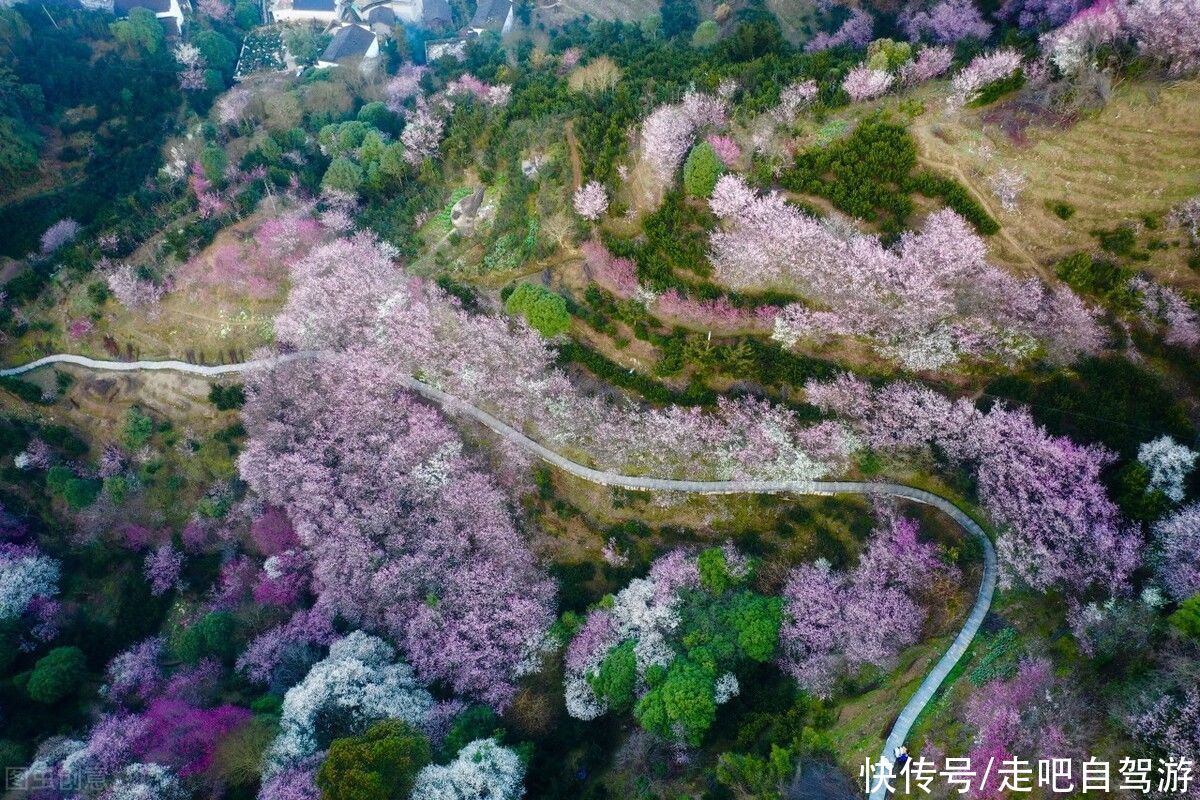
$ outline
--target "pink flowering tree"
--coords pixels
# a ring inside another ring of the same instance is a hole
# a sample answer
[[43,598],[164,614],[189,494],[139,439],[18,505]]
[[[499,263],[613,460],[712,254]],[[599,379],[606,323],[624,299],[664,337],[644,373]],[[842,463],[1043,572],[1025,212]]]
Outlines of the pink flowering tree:
[[1128,586],[1128,577],[1140,562],[1138,531],[1122,524],[1115,506],[1107,497],[1100,475],[1114,455],[1100,447],[1076,445],[1067,438],[1051,436],[1026,413],[998,406],[983,415],[966,400],[952,401],[926,388],[898,382],[877,390],[854,378],[845,376],[828,383],[810,383],[806,388],[809,402],[851,420],[867,445],[883,453],[917,454],[934,445],[953,463],[969,466],[978,486],[979,499],[988,515],[1002,528],[997,543],[1003,585],[1019,583],[1040,591],[1056,588],[1075,594],[1094,587],[1117,594]]
[[608,208],[608,198],[607,193],[603,185],[596,181],[591,181],[577,189],[573,197],[573,203],[576,213],[585,219],[594,222],[604,215]]
[[1063,75],[1073,76],[1096,66],[1096,54],[1099,47],[1112,43],[1123,36],[1122,23],[1115,3],[1102,1],[1076,14],[1064,25],[1043,35],[1040,39],[1040,45],[1043,52]]
[[918,542],[916,522],[890,513],[873,537],[854,571],[847,573],[834,572],[828,562],[820,561],[791,570],[784,589],[784,622],[781,632],[781,666],[805,689],[825,698],[831,694],[838,678],[868,664],[885,668],[902,649],[918,641],[927,612],[917,603],[920,590],[935,574],[950,574],[933,545]]
[[984,87],[996,81],[1007,78],[1021,68],[1022,55],[1013,48],[1003,48],[992,52],[975,57],[968,66],[955,75],[952,81],[952,91],[947,103],[952,108],[959,108],[973,101]]
[[406,109],[404,113],[406,125],[399,138],[405,149],[405,159],[411,164],[418,165],[428,158],[433,158],[437,156],[444,130],[444,119],[428,105],[419,101],[415,109]]
[[417,97],[421,94],[421,87],[420,82],[428,68],[410,63],[406,63],[399,69],[397,73],[389,82],[385,90],[387,108],[395,113],[402,113],[405,104],[409,99]]
[[778,195],[758,196],[739,176],[727,175],[717,181],[709,206],[725,223],[710,239],[710,256],[718,280],[735,289],[782,287],[801,293],[810,302],[786,307],[776,316],[774,337],[786,345],[836,336],[856,336],[871,341],[879,353],[912,369],[941,369],[967,356],[991,356],[1011,360],[1028,358],[1042,342],[1045,356],[1054,361],[1071,361],[1078,353],[1099,350],[1103,334],[1088,308],[1066,290],[1048,290],[1035,280],[1019,281],[987,262],[985,244],[963,219],[949,209],[931,213],[920,232],[905,234],[893,250],[885,249],[875,238],[853,235],[847,238],[789,205]]
[[909,87],[917,85],[941,76],[950,68],[953,60],[953,50],[945,46],[927,46],[920,49],[915,58],[900,67],[898,73],[898,78],[902,85]]
[[940,45],[953,45],[967,37],[985,41],[991,34],[992,26],[984,20],[979,9],[972,0],[942,0],[925,9],[919,1],[907,6],[901,16],[900,23],[911,41],[927,40]]
[[719,127],[726,124],[726,113],[723,101],[718,98],[689,91],[680,103],[660,105],[643,121],[641,129],[641,157],[658,179],[664,184],[669,182],[695,141],[697,130],[707,127]]
[[1128,282],[1128,287],[1135,295],[1139,302],[1141,319],[1151,327],[1163,326],[1165,330],[1164,341],[1170,344],[1186,347],[1200,346],[1200,315],[1193,309],[1184,296],[1174,289],[1139,275]]
[[150,582],[152,595],[159,596],[177,587],[184,558],[182,553],[174,548],[170,543],[164,543],[147,555],[144,566],[144,572],[146,579]]
[[553,587],[537,567],[514,525],[500,490],[463,455],[461,442],[438,412],[416,403],[394,383],[392,370],[369,356],[348,355],[289,365],[254,377],[244,414],[251,439],[238,463],[243,477],[263,499],[287,511],[309,562],[320,607],[395,640],[425,680],[443,679],[460,693],[503,707],[513,695],[515,678],[533,668],[543,635],[553,617]]
[[611,292],[625,299],[630,299],[637,293],[638,283],[635,264],[629,259],[614,257],[598,239],[591,239],[581,245],[585,261],[585,268],[589,277]]
[[854,48],[863,48],[871,41],[874,28],[874,21],[870,14],[858,8],[852,8],[848,18],[831,34],[822,32],[817,34],[805,44],[805,52],[817,52],[835,47],[846,46]]
[[78,222],[70,218],[65,218],[56,222],[44,231],[40,239],[40,250],[42,255],[50,255],[77,238],[82,228]]
[[1200,20],[1193,2],[1178,2],[1174,0],[1117,0],[1117,9],[1123,26],[1138,45],[1140,51],[1166,65],[1172,75],[1183,75],[1200,69]]
[[705,139],[727,169],[735,166],[741,156],[741,149],[733,138],[726,135],[711,134]]

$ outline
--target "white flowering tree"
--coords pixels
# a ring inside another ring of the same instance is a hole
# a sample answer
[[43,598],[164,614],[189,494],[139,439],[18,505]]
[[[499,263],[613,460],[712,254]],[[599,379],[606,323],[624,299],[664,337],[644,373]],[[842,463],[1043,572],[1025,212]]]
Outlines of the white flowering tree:
[[[386,642],[360,631],[356,631],[332,645],[328,657],[314,665],[302,682],[288,691],[284,698],[279,733],[267,756],[268,776],[319,751],[335,736],[360,733],[372,722],[387,719],[399,719],[415,726],[422,723],[433,704],[433,699],[427,690],[417,682],[412,669],[406,664],[395,661],[396,653]],[[321,730],[322,727],[337,727],[341,730]]]
[[1165,496],[1175,502],[1183,501],[1185,495],[1184,482],[1187,476],[1193,469],[1200,454],[1177,442],[1167,434],[1139,446],[1138,460],[1148,471],[1150,488],[1162,491]]
[[515,800],[524,794],[523,781],[525,766],[515,752],[500,745],[494,739],[480,739],[467,744],[449,765],[427,765],[417,775],[411,795],[411,800]]

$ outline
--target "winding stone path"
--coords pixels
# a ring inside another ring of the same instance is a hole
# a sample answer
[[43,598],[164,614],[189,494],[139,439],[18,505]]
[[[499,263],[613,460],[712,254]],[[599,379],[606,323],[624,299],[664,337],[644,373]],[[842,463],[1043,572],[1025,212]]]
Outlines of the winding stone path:
[[[790,494],[828,496],[847,494],[895,497],[931,506],[948,515],[980,543],[984,558],[981,587],[962,629],[901,711],[885,743],[882,756],[890,761],[892,752],[904,743],[917,719],[971,643],[989,609],[997,580],[996,554],[988,535],[973,519],[948,500],[925,490],[894,483],[851,481],[791,481],[769,480],[727,481],[684,480],[624,475],[587,467],[553,451],[485,411],[411,377],[403,377],[401,383],[415,393],[441,406],[447,413],[468,416],[509,441],[565,472],[598,485],[637,490],[679,492],[710,495],[729,494]],[[15,368],[0,370],[0,376],[17,376],[44,366],[60,363],[111,371],[170,370],[210,377],[268,367],[316,355],[302,352],[242,363],[213,366],[198,365],[177,361],[144,361],[126,362],[102,361],[70,354],[51,355]],[[870,794],[871,800],[883,800],[887,789],[882,783]]]

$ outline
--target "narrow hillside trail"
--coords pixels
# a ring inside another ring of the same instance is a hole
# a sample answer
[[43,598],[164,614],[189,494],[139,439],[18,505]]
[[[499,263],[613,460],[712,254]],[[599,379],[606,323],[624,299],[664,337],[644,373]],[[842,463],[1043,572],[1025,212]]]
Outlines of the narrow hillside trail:
[[[854,481],[727,480],[687,480],[625,475],[584,466],[548,448],[484,410],[407,375],[400,380],[406,388],[441,407],[447,414],[468,416],[501,437],[564,472],[594,484],[625,489],[710,495],[739,494],[790,494],[814,496],[854,495],[891,497],[932,506],[948,516],[980,543],[984,555],[981,585],[970,613],[948,649],[933,667],[898,716],[886,740],[881,757],[890,760],[890,753],[904,744],[915,722],[968,648],[988,612],[997,581],[997,557],[989,536],[974,520],[952,502],[929,491],[894,483]],[[103,361],[71,354],[51,355],[18,367],[0,370],[0,377],[14,377],[53,364],[65,364],[103,371],[169,370],[210,377],[266,369],[291,361],[319,356],[311,352],[298,352],[242,363],[208,366],[176,361]],[[886,784],[882,780],[870,795],[871,800],[884,800]]]

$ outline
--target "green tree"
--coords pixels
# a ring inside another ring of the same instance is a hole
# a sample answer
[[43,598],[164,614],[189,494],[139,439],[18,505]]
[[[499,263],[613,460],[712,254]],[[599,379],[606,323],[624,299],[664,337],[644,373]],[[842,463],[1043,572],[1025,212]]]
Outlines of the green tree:
[[154,13],[144,8],[133,8],[127,18],[111,23],[109,27],[114,39],[128,49],[152,54],[157,52],[164,44],[165,34]]
[[328,167],[322,180],[322,186],[328,188],[355,194],[361,189],[364,179],[363,169],[357,164],[344,156],[333,160]]
[[695,29],[699,22],[699,17],[694,0],[662,0],[660,7],[663,35],[667,38],[672,38],[678,35]]
[[172,648],[179,659],[187,663],[195,663],[206,657],[215,657],[223,661],[229,661],[237,651],[237,643],[234,638],[235,622],[233,615],[228,612],[221,611],[210,613],[179,633]]
[[66,483],[63,492],[63,497],[68,506],[73,510],[78,511],[91,505],[97,498],[103,485],[99,479],[73,478]]
[[238,45],[217,31],[209,29],[198,32],[191,37],[191,41],[200,51],[208,67],[219,71],[225,79],[231,78],[235,69],[238,57]]
[[77,691],[86,675],[86,659],[79,647],[57,647],[36,662],[25,689],[32,700],[47,704],[56,703]]
[[284,43],[288,51],[300,64],[305,65],[314,63],[320,53],[319,42],[315,31],[308,25],[289,26],[283,35]]
[[1200,593],[1183,601],[1175,612],[1170,615],[1169,623],[1189,638],[1200,640]]
[[651,667],[645,675],[652,688],[637,702],[634,714],[643,727],[665,739],[673,740],[681,737],[687,745],[699,746],[716,717],[715,680],[713,673],[687,659],[677,657],[665,671],[660,667]]
[[442,758],[451,760],[464,747],[472,741],[496,736],[501,727],[499,720],[491,708],[484,705],[473,705],[456,716],[449,732],[441,748]]
[[712,146],[706,142],[701,142],[692,149],[685,162],[683,170],[683,177],[684,187],[688,194],[694,197],[707,197],[712,193],[717,181],[724,172],[724,167]]
[[751,592],[741,592],[730,603],[724,615],[726,624],[735,631],[738,647],[745,656],[763,664],[772,658],[778,645],[783,606],[782,599],[777,597],[767,597]]
[[727,561],[723,550],[718,547],[705,549],[697,558],[697,565],[702,586],[714,594],[722,594],[733,586],[735,581],[728,569]]
[[522,283],[514,290],[505,303],[505,310],[510,314],[523,316],[533,328],[548,338],[564,333],[570,326],[570,317],[563,297],[539,285],[528,283]]
[[597,673],[590,683],[597,696],[607,701],[610,708],[615,711],[625,711],[633,705],[637,676],[634,641],[629,640],[610,651],[603,660]]
[[431,761],[430,747],[426,737],[401,720],[389,720],[374,724],[363,736],[335,739],[317,774],[316,782],[322,793],[322,800],[405,800],[409,797],[416,774]]
[[705,48],[710,47],[716,44],[720,36],[720,29],[717,23],[713,20],[709,19],[702,22],[697,26],[692,36],[691,43],[694,48]]

